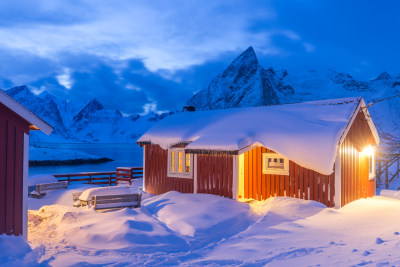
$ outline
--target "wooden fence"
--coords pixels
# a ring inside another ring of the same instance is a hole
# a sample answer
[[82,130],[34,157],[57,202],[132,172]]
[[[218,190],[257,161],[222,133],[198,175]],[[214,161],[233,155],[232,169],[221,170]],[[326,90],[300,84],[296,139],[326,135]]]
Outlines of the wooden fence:
[[[54,174],[58,181],[68,181],[68,184],[75,183],[81,183],[101,185],[106,185],[111,186],[116,184],[116,171],[109,171],[107,172],[88,172],[76,173],[58,174]],[[132,167],[132,176],[131,174],[132,179],[141,178],[143,175],[143,167]]]

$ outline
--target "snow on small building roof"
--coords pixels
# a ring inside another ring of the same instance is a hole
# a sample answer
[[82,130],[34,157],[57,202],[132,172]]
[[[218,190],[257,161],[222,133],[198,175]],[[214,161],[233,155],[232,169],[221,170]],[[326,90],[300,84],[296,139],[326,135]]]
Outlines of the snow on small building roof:
[[27,121],[33,126],[32,129],[36,130],[40,130],[49,136],[51,132],[52,132],[54,128],[49,124],[17,101],[5,93],[5,92],[0,89],[0,102],[13,111],[21,117]]
[[[332,173],[338,146],[343,140],[357,112],[366,105],[362,97],[307,102],[292,104],[206,111],[184,112],[170,116],[161,121],[139,138],[138,143],[159,144],[164,150],[179,143],[188,143],[185,149],[190,151],[197,150],[232,151],[240,154],[256,146],[263,146],[285,156],[300,165],[327,175]],[[378,145],[379,139],[371,119],[367,116],[371,130]],[[365,107],[364,112],[368,112]]]

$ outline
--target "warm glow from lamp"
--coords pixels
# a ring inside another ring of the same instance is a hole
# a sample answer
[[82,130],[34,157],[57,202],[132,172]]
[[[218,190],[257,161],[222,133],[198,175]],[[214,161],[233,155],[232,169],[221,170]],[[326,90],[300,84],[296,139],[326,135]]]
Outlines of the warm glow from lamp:
[[374,150],[372,146],[370,145],[369,145],[363,149],[362,153],[367,156],[370,156],[374,154]]

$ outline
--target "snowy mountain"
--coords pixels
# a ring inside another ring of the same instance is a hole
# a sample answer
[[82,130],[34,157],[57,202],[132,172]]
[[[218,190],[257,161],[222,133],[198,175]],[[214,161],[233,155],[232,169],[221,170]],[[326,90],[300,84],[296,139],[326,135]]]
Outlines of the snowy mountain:
[[213,79],[207,88],[194,95],[193,98],[188,101],[188,105],[192,105],[201,110],[252,106],[280,104],[279,98],[283,96],[293,95],[293,89],[289,86],[282,84],[282,77],[279,77],[272,68],[265,70],[259,63],[253,48],[250,47],[245,51],[230,64],[227,69]]
[[46,92],[36,95],[30,91],[28,87],[24,86],[19,86],[8,90],[5,92],[51,124],[54,128],[53,132],[49,137],[39,132],[31,132],[31,142],[90,142],[113,143],[130,143],[135,142],[138,137],[157,122],[169,114],[157,114],[153,113],[143,116],[136,114],[129,117],[123,116],[119,110],[107,110],[97,99],[93,99],[87,104],[59,99],[52,95]]
[[[364,81],[359,81],[348,74],[331,70],[312,70],[299,73],[289,73],[285,70],[264,69],[258,62],[256,55],[252,47],[250,47],[233,61],[222,73],[217,75],[207,87],[196,94],[187,102],[198,110],[217,109],[223,108],[257,106],[300,102],[325,99],[358,96],[363,96],[367,104],[377,100],[400,94],[400,76],[383,72],[375,79]],[[378,129],[382,140],[388,145],[392,145],[400,140],[400,116],[399,98],[394,98],[371,106],[369,110]]]

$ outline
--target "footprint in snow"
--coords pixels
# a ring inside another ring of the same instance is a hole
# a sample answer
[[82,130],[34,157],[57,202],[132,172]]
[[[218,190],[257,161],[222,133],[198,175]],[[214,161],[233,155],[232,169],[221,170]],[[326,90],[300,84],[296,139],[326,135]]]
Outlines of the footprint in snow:
[[396,231],[395,233],[394,231],[394,235],[399,235],[400,233]]
[[381,238],[377,238],[376,240],[376,244],[380,244],[384,242]]
[[364,251],[362,254],[363,256],[367,256],[371,254],[372,253],[368,251]]
[[358,252],[358,249],[353,249],[352,252]]

